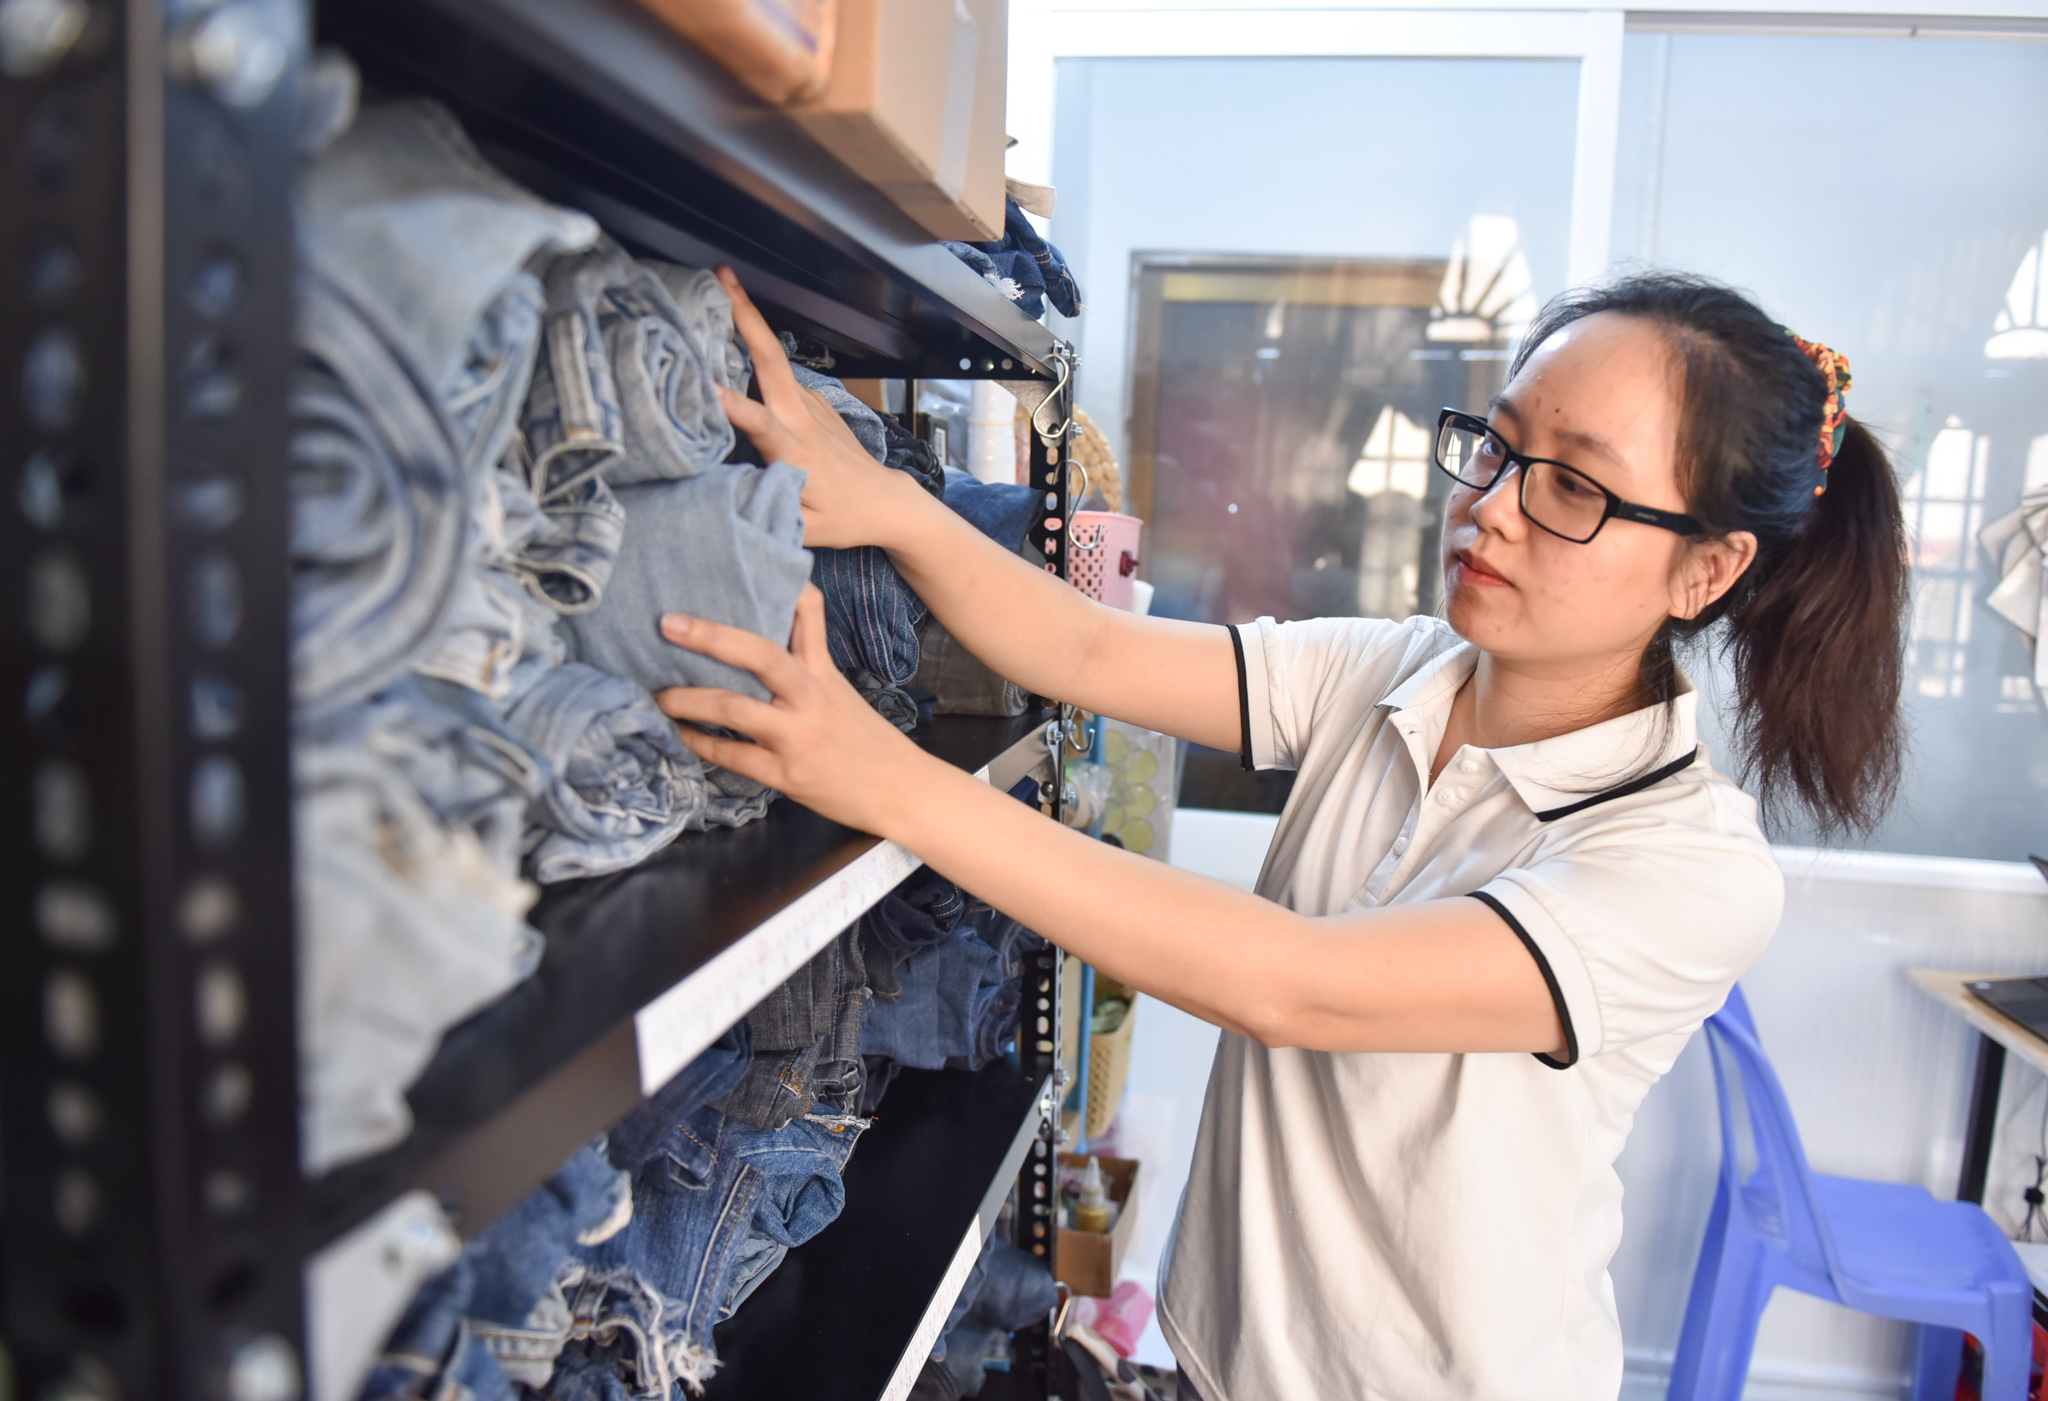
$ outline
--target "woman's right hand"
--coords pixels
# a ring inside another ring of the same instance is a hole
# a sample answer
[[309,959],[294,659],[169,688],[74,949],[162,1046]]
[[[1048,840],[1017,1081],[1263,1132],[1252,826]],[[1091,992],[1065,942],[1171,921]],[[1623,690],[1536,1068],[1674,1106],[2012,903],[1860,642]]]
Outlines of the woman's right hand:
[[748,435],[765,460],[787,462],[808,474],[801,500],[807,545],[834,547],[889,544],[890,528],[898,524],[905,495],[923,496],[909,475],[888,469],[871,457],[822,395],[797,383],[781,344],[728,267],[720,266],[716,274],[731,300],[735,326],[750,351],[761,403],[719,386],[720,403],[733,424]]

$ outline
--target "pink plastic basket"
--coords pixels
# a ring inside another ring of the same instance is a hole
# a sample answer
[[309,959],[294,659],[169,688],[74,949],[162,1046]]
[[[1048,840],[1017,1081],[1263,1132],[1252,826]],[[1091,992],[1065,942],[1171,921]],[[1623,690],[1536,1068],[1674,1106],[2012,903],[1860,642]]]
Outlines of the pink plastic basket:
[[1130,610],[1134,602],[1133,584],[1139,565],[1139,543],[1143,523],[1140,518],[1119,513],[1083,510],[1074,513],[1069,540],[1071,582],[1083,592],[1112,607]]

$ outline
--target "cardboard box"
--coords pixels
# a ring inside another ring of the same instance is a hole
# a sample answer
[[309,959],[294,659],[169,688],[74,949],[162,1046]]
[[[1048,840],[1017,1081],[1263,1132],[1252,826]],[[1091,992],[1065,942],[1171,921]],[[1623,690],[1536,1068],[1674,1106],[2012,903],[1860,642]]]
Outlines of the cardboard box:
[[824,90],[832,67],[839,0],[641,0],[646,7],[720,63],[760,96],[780,105],[810,97]]
[[969,239],[998,238],[1002,227],[1004,124],[1007,70],[1007,0],[839,0],[832,70],[823,91],[791,110],[804,129],[850,168],[880,188],[936,236]]
[[971,242],[995,241],[1004,235],[1006,207],[1005,153],[1006,149],[1008,0],[964,0],[977,25],[978,50],[964,178],[957,191],[947,192],[934,183],[892,192],[892,197],[936,237]]
[[[1137,1198],[1136,1189],[1140,1163],[1136,1160],[1095,1155],[1105,1176],[1109,1198],[1120,1204],[1115,1222],[1106,1234],[1059,1229],[1055,1249],[1055,1277],[1078,1295],[1106,1298],[1114,1289],[1133,1228]],[[1089,1155],[1060,1154],[1060,1167],[1085,1172]]]

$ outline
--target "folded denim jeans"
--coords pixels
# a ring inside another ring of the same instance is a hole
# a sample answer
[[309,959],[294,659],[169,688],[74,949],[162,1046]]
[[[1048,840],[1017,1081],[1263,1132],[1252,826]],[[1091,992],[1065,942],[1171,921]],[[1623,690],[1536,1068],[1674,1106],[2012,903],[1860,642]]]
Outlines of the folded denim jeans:
[[291,392],[293,693],[302,714],[316,713],[363,698],[399,676],[433,649],[458,588],[476,559],[468,491],[453,428],[417,365],[381,336],[337,285],[307,267],[300,272],[297,336],[301,357]]
[[909,687],[933,695],[935,714],[1017,716],[1029,709],[1029,694],[1025,689],[1001,677],[972,655],[934,616],[928,616],[919,626],[920,661]]
[[644,688],[625,679],[580,663],[568,663],[542,674],[507,710],[506,724],[529,743],[548,769],[548,778],[530,810],[527,859],[533,878],[543,884],[618,870],[638,864],[701,818],[708,794],[700,762],[679,740],[674,721],[660,711]]
[[1011,483],[984,483],[961,470],[945,468],[943,498],[947,506],[1007,550],[1015,551],[1021,549],[1031,526],[1049,507],[1045,504],[1048,494],[1030,486]]
[[[1080,291],[1063,256],[1037,232],[1015,200],[1007,201],[1005,233],[1001,240],[976,244],[946,243],[947,247],[998,287],[1006,281],[1018,290],[1003,289],[1027,316],[1035,320],[1043,318],[1048,300],[1064,317],[1078,317],[1083,306]],[[969,256],[977,251],[982,258]]]
[[[477,357],[479,325],[536,254],[588,249],[600,234],[590,216],[546,203],[487,164],[446,109],[428,100],[409,99],[368,106],[306,171],[299,191],[300,239],[308,261],[372,314],[377,329],[424,371],[425,382],[440,400],[452,394],[476,409],[480,381],[505,378],[476,372],[498,357]],[[531,330],[509,339],[527,341],[524,354],[531,363]],[[498,314],[524,317],[523,292],[518,310],[501,306]],[[493,463],[498,453],[485,451],[479,461]]]
[[[905,584],[884,550],[869,545],[838,549],[815,548],[812,579],[823,593],[828,648],[833,660],[878,711],[906,732],[918,723],[916,705],[901,688],[915,675],[919,662],[918,625],[927,614],[923,601]],[[935,496],[942,491],[943,474],[928,446],[890,418],[880,418],[839,387],[842,417],[859,433],[871,421],[880,444],[869,449],[885,465],[908,473]],[[810,380],[837,383],[809,371]]]
[[702,294],[689,313],[679,306],[667,280],[603,237],[588,254],[558,258],[548,267],[544,351],[536,367],[522,422],[533,460],[533,486],[543,508],[592,477],[603,476],[615,487],[691,477],[723,461],[734,446],[733,432],[715,395],[733,365],[729,328],[716,345],[705,341],[717,318],[706,314]]
[[968,913],[969,900],[956,884],[930,868],[920,866],[860,917],[858,931],[868,983],[877,1001],[893,1001],[901,991],[895,972],[902,961],[916,951],[954,932]]
[[[899,993],[892,999],[876,999],[865,1019],[860,1044],[862,1054],[885,1056],[913,1068],[940,1069],[956,1064],[976,1071],[1000,1054],[1000,1040],[990,1055],[989,1039],[999,1034],[1003,1013],[1003,991],[1011,972],[1001,955],[969,930],[957,930],[904,957],[895,970]],[[1016,1005],[1014,994],[1008,1006],[1013,1022]]]
[[861,1057],[864,1022],[871,1000],[858,931],[849,927],[747,1014],[753,1056],[736,1086],[715,1102],[721,1111],[750,1126],[769,1130],[824,1108],[827,1114],[851,1113],[857,1103],[863,1072]]
[[1058,1301],[1058,1288],[1045,1262],[1005,1240],[991,1238],[956,1302],[935,1357],[942,1359],[964,1397],[978,1396],[986,1379],[981,1360],[992,1340],[1048,1318]]
[[660,1088],[633,1109],[606,1133],[606,1153],[613,1167],[634,1175],[660,1151],[664,1138],[686,1120],[736,1086],[752,1054],[751,1031],[744,1017]]
[[717,1367],[712,1329],[727,1310],[737,1266],[750,1266],[749,1288],[766,1275],[763,1266],[816,1235],[836,1218],[845,1202],[841,1173],[866,1123],[858,1118],[796,1119],[775,1130],[754,1129],[708,1107],[678,1123],[634,1178],[633,1222],[610,1241],[580,1252],[583,1276],[574,1300],[576,1339],[566,1348],[546,1393],[556,1401],[596,1401],[621,1395],[670,1397],[678,1386],[699,1391]]
[[665,641],[659,630],[662,615],[674,611],[743,628],[786,646],[797,604],[811,572],[812,557],[802,546],[803,522],[799,503],[805,475],[779,462],[762,469],[741,463],[716,463],[694,477],[622,487],[617,494],[626,514],[626,529],[609,582],[596,608],[564,619],[576,659],[628,678],[653,691],[672,686],[709,686],[735,690],[765,701],[770,694],[752,674]]
[[518,543],[501,566],[520,579],[529,592],[560,614],[584,613],[596,607],[611,576],[626,530],[626,512],[608,483],[597,475],[551,497],[545,507],[539,505],[530,476],[531,461],[518,444],[496,476],[500,498],[505,504],[508,537],[512,535],[516,518],[521,530]]
[[574,1275],[577,1251],[601,1244],[626,1228],[632,1212],[630,1177],[609,1165],[597,1142],[584,1147],[466,1249],[456,1263],[423,1285],[401,1318],[362,1391],[364,1401],[403,1397],[474,1397],[513,1400],[523,1386],[544,1386],[574,1329],[563,1286]]
[[431,1059],[445,1031],[529,976],[540,960],[541,937],[523,921],[534,893],[470,825],[449,824],[430,807],[400,763],[358,740],[334,744],[299,743],[294,758],[302,1161],[311,1176],[400,1141],[412,1127],[404,1092]]

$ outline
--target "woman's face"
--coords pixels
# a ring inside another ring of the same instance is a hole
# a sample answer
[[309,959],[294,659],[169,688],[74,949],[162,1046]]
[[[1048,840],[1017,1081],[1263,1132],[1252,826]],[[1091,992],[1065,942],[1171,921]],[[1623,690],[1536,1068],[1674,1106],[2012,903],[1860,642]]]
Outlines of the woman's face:
[[[1454,486],[1447,507],[1444,566],[1447,617],[1459,634],[1499,660],[1556,674],[1633,662],[1669,615],[1693,616],[1733,583],[1754,545],[1713,541],[1693,546],[1674,532],[1634,522],[1609,519],[1590,543],[1571,543],[1536,526],[1519,509],[1520,471],[1505,472],[1489,491]],[[1492,407],[1490,425],[1519,453],[1565,462],[1627,501],[1675,512],[1687,510],[1676,473],[1680,412],[1678,368],[1661,333],[1644,320],[1601,312],[1574,322],[1551,336],[1530,358]]]

